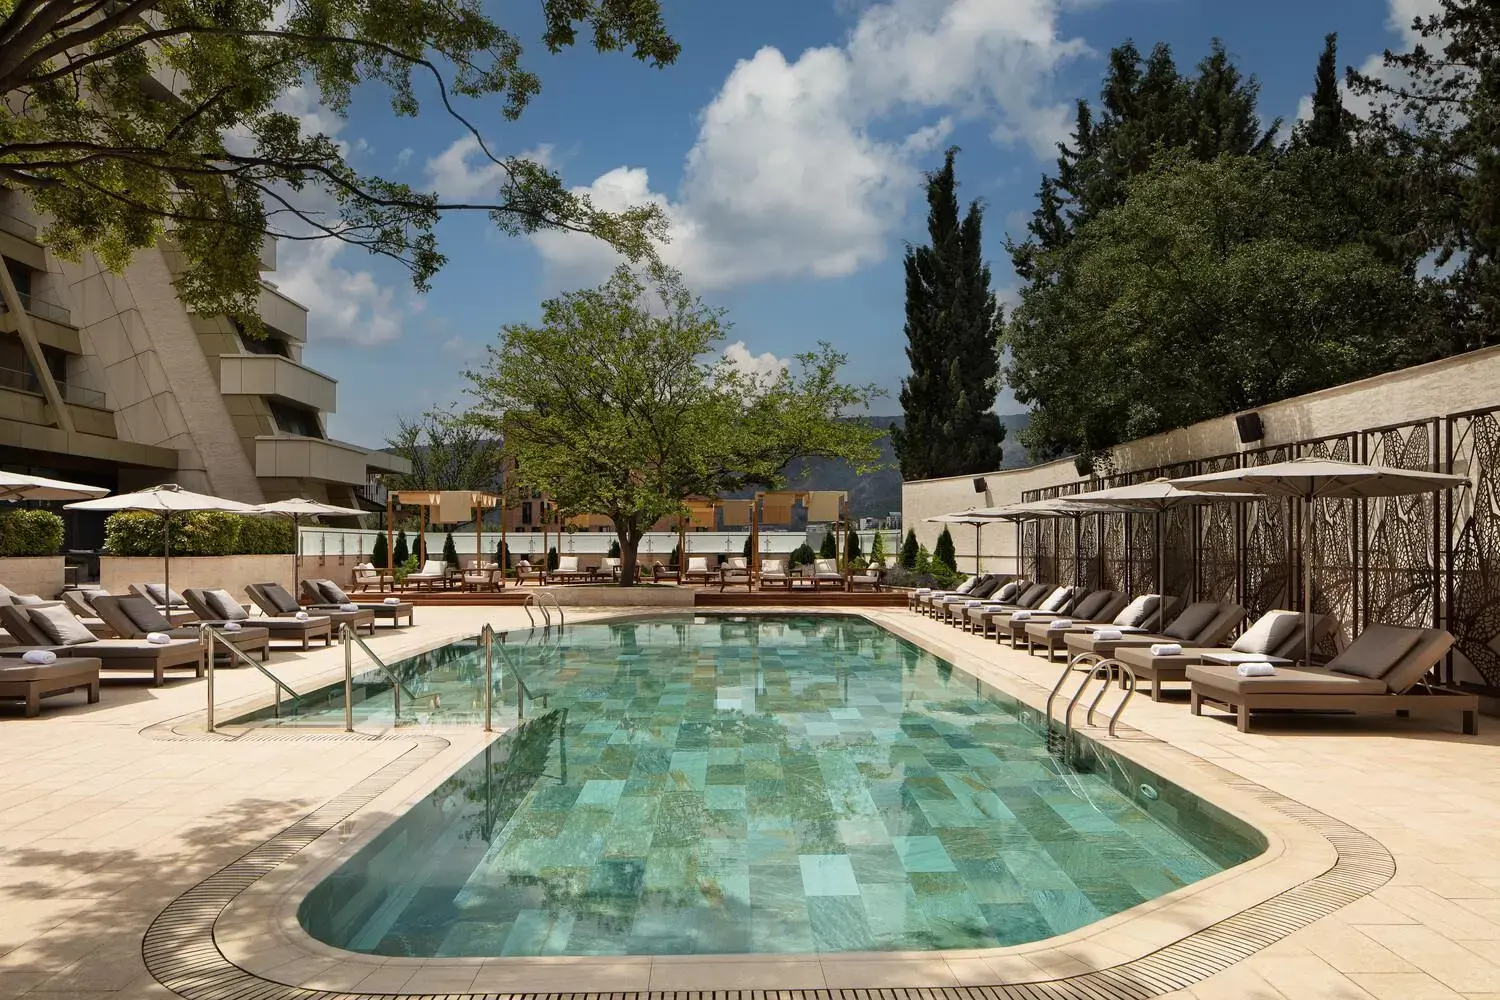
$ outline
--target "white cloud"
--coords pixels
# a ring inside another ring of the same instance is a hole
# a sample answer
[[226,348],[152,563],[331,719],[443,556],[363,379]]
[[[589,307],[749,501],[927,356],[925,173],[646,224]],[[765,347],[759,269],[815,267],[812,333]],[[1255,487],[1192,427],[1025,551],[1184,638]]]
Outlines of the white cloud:
[[744,341],[737,341],[727,346],[723,352],[724,358],[741,371],[762,380],[778,378],[784,370],[790,369],[790,359],[778,358],[773,352],[766,352],[759,355],[752,355]]
[[[1399,43],[1390,47],[1394,52],[1402,53],[1411,51],[1423,40],[1421,34],[1412,27],[1418,18],[1425,20],[1428,16],[1441,13],[1441,0],[1387,0],[1387,28],[1399,37]],[[1368,55],[1358,67],[1359,72],[1367,76],[1392,83],[1400,82],[1403,73],[1385,66],[1383,52]],[[1374,107],[1369,99],[1351,92],[1346,83],[1340,82],[1340,91],[1344,106],[1357,115],[1367,116]],[[1310,94],[1301,97],[1295,117],[1296,122],[1309,121],[1312,115],[1312,98]],[[1348,64],[1341,59],[1341,76],[1342,66]]]
[[[885,0],[858,5],[858,18],[843,45],[808,49],[792,62],[772,46],[737,64],[700,117],[698,138],[686,158],[683,182],[675,200],[652,188],[645,169],[619,166],[582,188],[602,208],[617,210],[635,202],[661,205],[672,225],[671,242],[661,253],[695,288],[710,289],[776,278],[845,276],[881,259],[912,198],[920,194],[921,173],[951,131],[953,116],[999,115],[993,131],[998,142],[1023,142],[1045,157],[1068,128],[1069,108],[1045,100],[1046,81],[1060,64],[1088,50],[1081,40],[1060,37],[1057,14],[1067,0]],[[588,237],[547,231],[532,238],[546,261],[570,280],[600,278],[617,260],[612,251]],[[877,134],[883,121],[896,114],[939,117],[903,137],[887,138]]]
[[398,152],[395,165],[397,170],[404,169],[409,163],[413,155],[414,151],[412,147],[405,147]]
[[[443,152],[426,161],[426,172],[430,188],[446,201],[492,200],[506,176],[504,168],[484,155],[479,142],[472,134],[466,134],[453,142]],[[519,157],[547,166],[551,164],[552,148],[549,144],[520,153]]]
[[274,276],[280,291],[307,307],[310,339],[327,339],[368,346],[387,343],[401,336],[412,316],[421,311],[424,303],[408,294],[398,298],[394,287],[390,282],[378,280],[370,270],[353,270],[340,264],[341,257],[350,247],[332,238],[314,241],[283,241],[278,248],[278,269]]

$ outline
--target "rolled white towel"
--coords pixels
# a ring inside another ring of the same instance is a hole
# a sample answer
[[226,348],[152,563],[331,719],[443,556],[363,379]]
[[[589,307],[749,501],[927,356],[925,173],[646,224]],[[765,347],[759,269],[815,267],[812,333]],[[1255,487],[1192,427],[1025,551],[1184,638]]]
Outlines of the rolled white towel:
[[1168,656],[1181,654],[1182,650],[1182,646],[1178,643],[1157,643],[1150,646],[1150,652],[1152,656]]
[[299,621],[307,621],[310,617],[306,611],[297,611],[294,616]]
[[236,621],[227,621],[222,627],[223,631],[230,632],[237,632],[242,630],[242,624]]
[[171,636],[166,633],[160,632],[150,632],[147,636],[147,641],[153,644],[163,645],[172,642]]
[[388,597],[383,600],[384,605],[400,605],[400,599],[395,597]]
[[924,595],[929,594],[933,592],[932,588],[918,588],[915,590],[915,594],[920,595]]
[[982,606],[985,602],[981,600],[969,600],[964,602],[964,606],[969,608]]
[[1237,674],[1242,677],[1255,677],[1274,676],[1276,672],[1275,668],[1271,663],[1263,661],[1250,661],[1239,664],[1236,669]]
[[360,610],[358,605],[354,603],[345,603],[340,605],[339,609],[344,612],[356,612]]
[[1070,619],[1062,618],[1053,620],[1049,625],[1049,630],[1065,630],[1073,627],[1075,623]]
[[1028,610],[1020,610],[1013,613],[1011,616],[1011,621],[1022,621],[1029,620],[1032,616],[1032,612]]
[[1118,641],[1123,639],[1123,633],[1120,629],[1114,628],[1109,629],[1101,629],[1094,632],[1094,639],[1104,641]]
[[22,660],[26,663],[34,665],[49,665],[55,663],[58,658],[55,652],[48,650],[29,650],[22,655]]

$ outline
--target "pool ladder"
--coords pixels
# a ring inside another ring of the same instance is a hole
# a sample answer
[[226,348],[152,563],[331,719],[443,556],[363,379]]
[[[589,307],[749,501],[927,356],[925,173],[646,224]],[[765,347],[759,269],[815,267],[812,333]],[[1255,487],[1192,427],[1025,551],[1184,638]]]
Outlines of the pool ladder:
[[357,634],[353,626],[347,623],[341,626],[340,633],[344,649],[344,664],[345,668],[344,685],[345,732],[353,733],[353,674],[354,650],[356,645],[375,666],[392,683],[394,724],[399,725],[401,721],[401,700],[403,692],[412,703],[430,698],[433,709],[441,708],[440,693],[434,692],[413,693],[387,664],[382,661]]
[[550,611],[547,604],[548,600],[557,613],[559,629],[565,625],[565,619],[563,608],[555,594],[545,590],[529,592],[524,607],[531,625],[535,627],[536,621],[532,614],[531,609],[534,605],[540,612],[543,619],[543,627],[550,629],[552,624]]
[[1103,657],[1099,654],[1084,652],[1071,657],[1065,665],[1046,702],[1045,721],[1049,728],[1053,717],[1053,706],[1070,676],[1081,667],[1086,668],[1083,678],[1068,701],[1060,719],[1065,740],[1071,733],[1074,710],[1083,695],[1096,679],[1102,681],[1085,715],[1085,725],[1094,725],[1094,717],[1113,680],[1118,676],[1125,693],[1108,718],[1108,736],[1114,739],[1118,720],[1134,694],[1137,678],[1130,666],[1117,659]]
[[280,718],[281,692],[285,693],[295,700],[301,696],[260,662],[247,654],[231,641],[225,632],[208,625],[200,625],[199,633],[206,674],[206,730],[211,733],[215,731],[215,686],[214,665],[217,647],[227,653],[231,661],[251,666],[272,681],[274,698],[272,709],[274,718]]

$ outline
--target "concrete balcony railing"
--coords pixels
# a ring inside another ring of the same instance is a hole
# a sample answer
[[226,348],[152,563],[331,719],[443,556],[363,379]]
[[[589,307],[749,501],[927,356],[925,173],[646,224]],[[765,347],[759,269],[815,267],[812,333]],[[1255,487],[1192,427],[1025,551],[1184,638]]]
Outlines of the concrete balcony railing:
[[242,355],[220,355],[219,360],[219,390],[225,395],[246,395],[278,397],[324,413],[335,411],[337,381],[312,369],[277,355],[246,354]]
[[367,484],[370,467],[389,468],[393,462],[405,467],[396,471],[410,471],[405,461],[344,442],[293,436],[260,436],[255,439],[255,464],[257,478],[307,479],[358,486]]
[[[32,316],[71,327],[73,324],[70,310],[58,303],[37,293],[18,292],[23,309]],[[6,311],[7,307],[3,300],[0,300],[0,311]]]
[[264,322],[287,337],[300,343],[305,343],[307,339],[307,308],[264,282],[257,304],[258,313]]
[[38,230],[35,226],[0,208],[0,230],[34,243],[38,241]]
[[[106,398],[104,393],[84,387],[57,380],[57,386],[66,404],[88,407],[95,409],[106,409]],[[4,388],[41,396],[43,392],[39,379],[33,372],[4,368],[0,368],[0,388]]]

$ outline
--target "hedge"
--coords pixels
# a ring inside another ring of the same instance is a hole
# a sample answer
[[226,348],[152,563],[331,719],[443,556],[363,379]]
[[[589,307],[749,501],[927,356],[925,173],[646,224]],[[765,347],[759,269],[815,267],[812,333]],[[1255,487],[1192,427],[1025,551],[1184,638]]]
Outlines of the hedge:
[[[290,554],[293,550],[294,534],[291,522],[283,518],[251,517],[224,512],[205,511],[171,515],[171,555],[212,556],[247,554]],[[161,516],[143,511],[117,512],[106,519],[105,554],[118,556],[162,556],[163,526]]]
[[61,551],[64,533],[64,524],[62,518],[54,512],[42,509],[18,508],[0,513],[0,556],[10,557],[58,555]]

